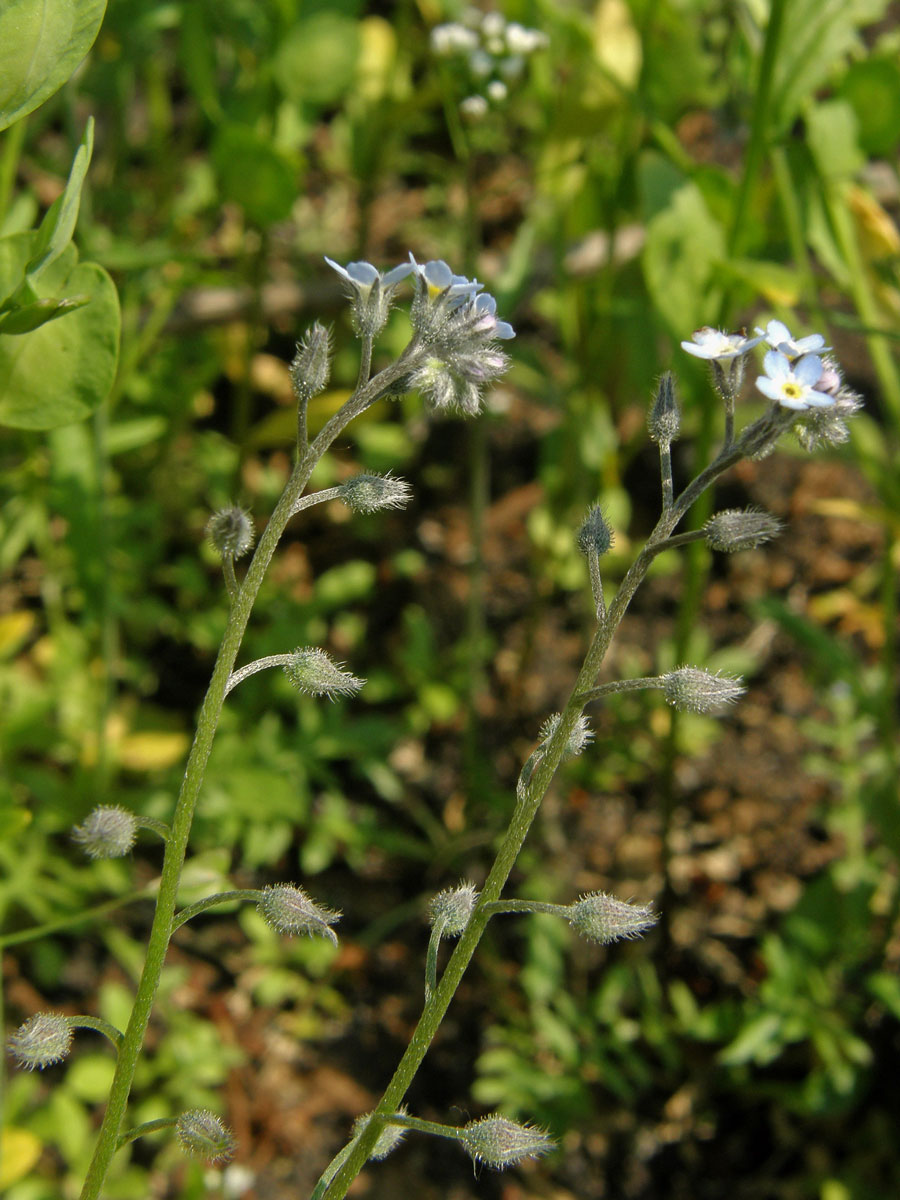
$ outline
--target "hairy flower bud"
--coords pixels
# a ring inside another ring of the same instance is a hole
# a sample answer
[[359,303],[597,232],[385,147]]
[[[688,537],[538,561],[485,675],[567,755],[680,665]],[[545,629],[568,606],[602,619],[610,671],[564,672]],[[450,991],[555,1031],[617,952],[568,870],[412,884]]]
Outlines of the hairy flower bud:
[[588,939],[605,945],[620,939],[632,939],[637,937],[656,922],[657,917],[648,905],[636,905],[621,901],[601,891],[584,895],[568,909],[568,921],[577,932]]
[[661,377],[656,397],[648,417],[648,426],[650,438],[658,444],[668,445],[678,437],[680,426],[680,412],[676,392],[674,375],[670,372],[665,372]]
[[239,559],[252,547],[254,538],[254,529],[253,522],[249,515],[239,507],[233,506],[215,512],[209,521],[206,530],[209,542],[223,558]]
[[135,841],[137,829],[137,819],[132,813],[120,807],[103,805],[95,807],[82,824],[74,827],[72,834],[73,840],[83,846],[87,855],[95,859],[121,857],[130,851]]
[[302,888],[286,884],[280,884],[265,888],[257,908],[266,922],[280,933],[324,936],[337,946],[337,938],[330,926],[340,919],[341,913],[316,905]]
[[330,375],[331,361],[331,331],[317,321],[306,330],[296,349],[296,353],[290,368],[290,376],[295,396],[301,405],[305,405],[314,396],[321,392],[327,384]]
[[772,515],[763,510],[751,509],[724,510],[716,514],[705,523],[703,530],[707,544],[711,548],[718,551],[735,552],[755,548],[767,542],[778,535],[781,529],[781,523]]
[[[582,751],[593,739],[593,733],[590,728],[588,718],[582,713],[577,719],[569,735],[564,752],[566,757],[573,757],[579,755]],[[554,713],[543,722],[539,731],[540,745],[545,745],[553,736],[558,728],[562,718],[562,713]]]
[[576,535],[576,543],[579,550],[586,558],[594,554],[601,556],[608,552],[614,543],[614,534],[600,506],[595,504],[588,511]]
[[394,508],[403,508],[408,504],[412,494],[410,486],[405,480],[388,475],[370,474],[361,474],[351,478],[339,486],[338,491],[341,500],[355,512],[371,513],[381,509]]
[[480,1162],[497,1169],[503,1169],[516,1164],[527,1158],[537,1158],[554,1148],[554,1142],[541,1130],[530,1126],[522,1125],[500,1116],[490,1116],[468,1123],[460,1132],[457,1138],[475,1162]]
[[456,937],[463,933],[474,909],[478,894],[473,882],[465,881],[455,888],[445,889],[432,898],[429,905],[429,922],[433,927],[440,926],[441,933],[446,936]]
[[313,696],[327,696],[332,699],[339,695],[353,694],[361,689],[365,681],[340,668],[323,649],[306,647],[293,651],[290,662],[285,665],[284,670],[292,684],[303,694]]
[[663,690],[667,702],[680,711],[705,713],[733,702],[745,692],[741,679],[715,674],[699,668],[683,667],[662,676]]
[[201,1158],[211,1163],[227,1162],[233,1155],[235,1147],[235,1139],[232,1133],[217,1116],[208,1110],[195,1109],[181,1113],[176,1122],[176,1132],[181,1146],[187,1153]]
[[42,1069],[66,1058],[71,1048],[72,1040],[72,1029],[66,1017],[54,1013],[39,1013],[26,1020],[8,1039],[8,1048],[21,1066],[30,1070],[37,1068]]
[[[374,1147],[368,1157],[368,1161],[384,1159],[398,1146],[405,1136],[408,1130],[397,1125],[386,1122],[383,1126]],[[355,1141],[363,1132],[372,1114],[367,1113],[358,1117],[354,1122],[352,1129],[351,1140]],[[406,1116],[408,1111],[402,1104],[398,1110],[398,1115]]]

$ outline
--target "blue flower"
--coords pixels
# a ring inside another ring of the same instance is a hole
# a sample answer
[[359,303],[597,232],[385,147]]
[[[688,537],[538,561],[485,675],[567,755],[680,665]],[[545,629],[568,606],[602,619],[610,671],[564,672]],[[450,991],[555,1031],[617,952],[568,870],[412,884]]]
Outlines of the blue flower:
[[823,375],[823,366],[821,358],[814,354],[806,354],[793,364],[780,350],[769,350],[764,357],[765,376],[759,376],[756,381],[757,388],[765,395],[787,408],[802,410],[832,406],[836,402],[834,397],[816,389]]
[[764,337],[768,345],[790,359],[797,359],[806,354],[819,352],[831,348],[825,346],[824,336],[820,334],[814,334],[795,340],[784,323],[777,320],[770,320],[764,331],[756,327],[756,332],[761,335],[760,340]]
[[343,279],[348,286],[351,303],[354,326],[361,336],[372,338],[383,328],[389,313],[394,291],[401,281],[413,271],[413,264],[404,263],[383,274],[367,261],[351,262],[344,268],[326,256],[325,260]]
[[694,332],[692,341],[681,341],[681,347],[688,353],[699,358],[721,362],[731,360],[746,353],[760,343],[763,339],[762,332],[758,338],[751,338],[742,333],[728,333],[709,327],[702,327]]

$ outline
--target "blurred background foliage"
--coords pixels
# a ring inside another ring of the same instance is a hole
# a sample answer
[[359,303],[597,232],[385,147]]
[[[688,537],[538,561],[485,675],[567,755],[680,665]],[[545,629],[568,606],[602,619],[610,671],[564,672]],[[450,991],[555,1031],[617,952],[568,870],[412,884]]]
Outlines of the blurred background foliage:
[[[339,287],[322,256],[391,266],[412,251],[483,279],[518,332],[512,369],[478,423],[426,422],[417,396],[369,412],[319,464],[318,487],[360,470],[397,471],[416,487],[410,511],[353,519],[336,504],[303,516],[289,533],[253,616],[244,658],[323,644],[370,682],[352,705],[300,702],[280,676],[255,676],[228,700],[195,825],[184,897],[292,878],[344,913],[341,951],[276,939],[251,910],[205,916],[177,935],[134,1100],[135,1123],[207,1104],[236,1126],[243,1175],[187,1165],[159,1134],[119,1155],[109,1198],[303,1195],[389,1074],[421,1003],[424,898],[462,876],[482,875],[541,720],[566,697],[590,625],[589,594],[571,533],[586,505],[600,498],[618,534],[607,578],[614,583],[656,515],[659,479],[643,421],[659,371],[676,364],[685,416],[675,481],[701,464],[720,428],[701,364],[678,355],[677,342],[705,322],[734,328],[778,316],[799,332],[821,330],[866,402],[847,446],[811,461],[793,445],[724,481],[717,504],[763,503],[791,522],[781,545],[724,562],[695,546],[685,560],[663,555],[622,630],[610,672],[640,675],[690,661],[747,675],[748,701],[723,721],[674,717],[649,694],[615,696],[596,718],[597,745],[559,781],[515,881],[518,894],[564,900],[599,887],[658,904],[661,930],[634,947],[589,951],[544,918],[496,924],[410,1102],[424,1116],[453,1121],[482,1104],[547,1124],[563,1151],[521,1177],[516,1195],[879,1198],[897,1195],[898,906],[897,701],[898,438],[900,21],[888,0],[522,0],[503,12],[547,39],[478,111],[464,104],[486,81],[463,59],[433,53],[429,31],[464,11],[443,1],[126,0],[76,5],[100,30],[84,63],[59,58],[58,90],[0,134],[0,283],[55,229],[79,144],[89,156],[74,241],[114,324],[121,309],[121,343],[89,354],[72,424],[75,383],[51,359],[90,304],[25,334],[0,330],[3,387],[28,347],[35,393],[68,422],[12,419],[0,447],[4,512],[0,536],[0,908],[8,1021],[51,1007],[126,1021],[160,855],[143,841],[130,861],[84,864],[67,833],[96,803],[119,803],[156,819],[168,817],[226,613],[220,571],[202,536],[210,509],[237,501],[263,523],[289,473],[293,422],[287,364],[303,327],[317,316],[336,325],[334,389],[312,402],[311,421],[320,426],[351,388],[357,362]],[[112,1064],[87,1033],[66,1066],[6,1080],[1,1182],[11,1200],[76,1196]],[[500,1195],[500,1184],[443,1151],[411,1145],[370,1175],[367,1195]],[[45,291],[80,298],[71,246]],[[409,329],[400,306],[379,351],[399,352]]]

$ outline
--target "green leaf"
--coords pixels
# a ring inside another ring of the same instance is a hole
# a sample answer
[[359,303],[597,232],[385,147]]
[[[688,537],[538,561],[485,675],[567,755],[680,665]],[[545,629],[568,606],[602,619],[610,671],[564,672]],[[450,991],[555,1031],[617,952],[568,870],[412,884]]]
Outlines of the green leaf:
[[4,129],[39,106],[69,79],[90,49],[100,28],[106,8],[106,0],[5,0],[0,13],[0,130]]
[[719,290],[716,286],[719,266],[725,255],[725,238],[722,228],[709,211],[699,189],[691,182],[677,189],[672,195],[668,206],[649,221],[643,256],[643,269],[647,285],[656,307],[673,331],[682,331],[683,335],[711,321],[718,306]]
[[20,306],[0,315],[0,333],[18,335],[30,332],[53,320],[66,315],[89,303],[90,297],[86,295],[81,295],[58,300],[51,298],[39,299],[29,304]]
[[807,99],[832,78],[836,65],[844,59],[850,51],[864,46],[857,30],[880,19],[887,7],[887,0],[792,0],[787,5],[777,58],[774,66],[771,110],[774,127],[781,132],[787,129],[802,109]]
[[854,111],[850,104],[842,100],[829,100],[812,107],[807,115],[808,139],[809,146],[820,172],[825,180],[852,179],[865,164],[865,159],[859,148],[857,123]]
[[275,76],[285,95],[292,100],[324,105],[340,101],[354,83],[360,42],[358,22],[340,14],[324,11],[313,15],[293,28],[284,39],[275,59]]
[[250,221],[261,227],[286,219],[298,193],[298,168],[253,129],[236,125],[222,127],[213,145],[212,158],[221,186],[221,199],[231,200],[241,206]]
[[87,304],[69,313],[66,319],[15,337],[0,337],[0,423],[27,429],[49,429],[83,419],[97,408],[108,394],[115,378],[119,347],[120,313],[117,291],[106,270],[94,263],[73,265],[76,255],[71,246],[48,270],[43,282],[89,297]]
[[34,286],[49,265],[57,259],[72,239],[79,212],[81,191],[92,154],[93,146],[94,122],[92,116],[87,123],[82,141],[75,155],[64,192],[55,200],[45,215],[37,234],[36,243],[26,270],[26,278]]
[[34,236],[33,232],[29,231],[9,235],[0,239],[0,311],[4,311],[11,306],[11,297],[16,293],[23,283],[28,262],[31,255]]
[[860,145],[867,154],[887,158],[895,154],[900,142],[900,67],[894,58],[872,58],[852,63],[840,86],[840,94],[852,107],[857,117]]

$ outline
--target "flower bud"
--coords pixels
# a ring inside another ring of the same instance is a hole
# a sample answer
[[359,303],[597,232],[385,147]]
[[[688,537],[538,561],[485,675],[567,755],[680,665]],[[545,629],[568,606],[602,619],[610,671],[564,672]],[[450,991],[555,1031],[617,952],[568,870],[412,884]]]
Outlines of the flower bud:
[[568,909],[568,921],[577,932],[589,940],[605,945],[620,939],[632,939],[637,937],[656,922],[657,917],[648,905],[635,905],[621,901],[602,892],[595,892],[583,896]]
[[[406,1128],[386,1122],[383,1126],[374,1147],[367,1157],[369,1161],[383,1159],[393,1151],[403,1139],[408,1131]],[[368,1113],[360,1116],[355,1120],[352,1129],[351,1140],[355,1141],[362,1133],[372,1114]],[[402,1104],[398,1110],[398,1115],[406,1116],[408,1110]]]
[[264,888],[258,908],[267,924],[284,934],[321,935],[337,946],[337,938],[330,926],[340,919],[341,913],[320,906],[314,903],[302,888],[286,884],[281,884]]
[[[582,751],[593,739],[593,733],[590,728],[588,718],[582,713],[577,719],[569,735],[564,752],[566,757],[573,757],[579,755]],[[539,731],[539,736],[542,747],[554,736],[562,718],[562,713],[554,713],[544,721]]]
[[290,368],[290,376],[295,396],[300,404],[304,405],[327,385],[330,374],[331,360],[331,332],[317,321],[309,327],[296,347],[296,353]]
[[553,1141],[542,1131],[533,1127],[519,1124],[501,1116],[491,1116],[468,1123],[461,1131],[457,1138],[475,1162],[481,1162],[491,1167],[502,1169],[516,1164],[527,1158],[536,1158],[546,1153],[554,1147]]
[[181,1113],[176,1122],[176,1132],[181,1146],[187,1153],[201,1158],[211,1163],[226,1162],[232,1157],[235,1147],[235,1139],[232,1133],[217,1116],[207,1110],[194,1109]]
[[42,1069],[63,1060],[70,1052],[72,1040],[72,1029],[66,1017],[54,1013],[39,1013],[26,1020],[8,1039],[8,1048],[21,1066],[30,1070],[37,1068]]
[[209,542],[223,558],[239,559],[251,548],[254,538],[254,526],[250,515],[236,505],[217,511],[209,520],[206,531]]
[[388,475],[370,474],[360,474],[349,479],[338,488],[340,499],[355,512],[371,513],[381,509],[405,507],[409,502],[412,493],[409,485],[405,480]]
[[291,657],[291,661],[284,667],[285,672],[292,684],[303,694],[313,696],[325,695],[332,699],[339,695],[353,694],[361,689],[365,681],[340,668],[323,649],[306,647],[297,649]]
[[429,923],[433,926],[440,926],[441,933],[446,936],[456,937],[464,932],[473,911],[478,895],[474,883],[466,880],[456,888],[445,889],[432,898],[429,905]]
[[714,550],[733,552],[756,548],[778,535],[781,529],[781,523],[772,515],[762,510],[750,509],[722,510],[709,519],[703,528],[707,545]]
[[648,426],[650,438],[661,445],[668,445],[678,437],[680,426],[680,413],[676,393],[674,375],[670,372],[665,372],[661,377],[656,397],[648,417]]
[[614,535],[600,506],[594,504],[588,511],[576,535],[576,542],[579,550],[586,558],[593,554],[601,556],[608,552],[614,543]]
[[72,839],[83,846],[87,855],[95,859],[121,857],[130,851],[135,841],[137,830],[137,819],[132,813],[120,807],[103,805],[95,807],[82,824],[73,828]]
[[741,679],[715,674],[698,668],[682,667],[662,677],[663,689],[667,702],[680,711],[704,713],[733,702],[746,691]]

